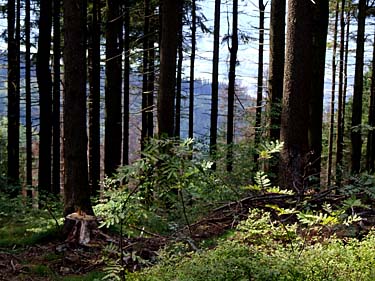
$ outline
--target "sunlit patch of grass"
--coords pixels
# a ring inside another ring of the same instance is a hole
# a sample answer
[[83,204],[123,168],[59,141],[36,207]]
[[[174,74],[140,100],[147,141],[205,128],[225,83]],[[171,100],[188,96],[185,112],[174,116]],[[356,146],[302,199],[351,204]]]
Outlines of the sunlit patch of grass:
[[21,246],[32,245],[36,244],[40,242],[45,242],[53,239],[58,238],[60,230],[54,227],[46,227],[37,231],[30,231],[30,225],[26,225],[21,222],[11,223],[7,224],[0,228],[0,247],[3,247],[7,248],[17,246]]

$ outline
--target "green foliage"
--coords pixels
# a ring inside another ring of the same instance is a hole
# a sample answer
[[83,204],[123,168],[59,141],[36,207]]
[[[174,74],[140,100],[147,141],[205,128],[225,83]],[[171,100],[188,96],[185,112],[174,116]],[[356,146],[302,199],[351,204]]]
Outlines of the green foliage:
[[128,274],[126,280],[187,280],[191,281],[200,280],[301,280],[358,280],[369,281],[375,279],[375,261],[373,257],[373,248],[375,244],[375,233],[370,233],[361,241],[350,238],[346,239],[344,244],[341,240],[327,237],[324,243],[309,242],[299,236],[300,231],[296,224],[285,225],[272,219],[270,213],[257,210],[251,210],[248,219],[239,225],[235,236],[220,243],[215,249],[202,252],[187,252],[183,245],[178,246],[182,251],[171,250],[168,255],[164,251],[161,255],[162,260],[158,265],[140,272]]
[[282,150],[284,144],[283,142],[279,142],[279,140],[277,140],[275,141],[265,142],[260,145],[261,149],[258,151],[260,160],[261,159],[271,159],[273,154],[278,153]]
[[58,237],[60,230],[56,225],[56,221],[57,219],[62,226],[62,220],[59,216],[55,217],[51,217],[51,212],[61,212],[61,209],[55,210],[41,210],[32,208],[30,203],[27,199],[20,196],[16,198],[11,198],[6,194],[0,192],[0,246],[5,247],[32,245],[49,239]]

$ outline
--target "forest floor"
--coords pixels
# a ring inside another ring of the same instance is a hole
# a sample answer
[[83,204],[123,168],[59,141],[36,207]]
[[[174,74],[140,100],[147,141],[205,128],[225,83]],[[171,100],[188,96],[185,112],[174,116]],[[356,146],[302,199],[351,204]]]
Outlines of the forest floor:
[[[55,236],[47,237],[35,244],[24,246],[1,247],[1,238],[0,239],[0,281],[23,280],[94,280],[103,276],[103,270],[106,265],[106,261],[103,257],[104,248],[110,244],[119,245],[119,235],[97,229],[93,231],[92,240],[88,246],[83,246],[71,241],[63,240]],[[163,236],[143,230],[143,237],[129,238],[123,240],[123,248],[126,253],[126,266],[129,271],[137,270],[143,267],[144,261],[154,261],[158,251],[169,243],[177,241],[187,241],[194,250],[200,241],[217,237],[229,230],[234,228],[240,220],[245,218],[248,213],[249,208],[267,208],[265,204],[274,204],[285,205],[292,196],[273,194],[265,196],[257,196],[245,198],[238,202],[229,203],[214,210],[209,215],[169,236]],[[369,214],[369,218],[366,219],[366,226],[362,225],[358,232],[375,225],[373,214]],[[107,253],[108,257],[112,253]]]

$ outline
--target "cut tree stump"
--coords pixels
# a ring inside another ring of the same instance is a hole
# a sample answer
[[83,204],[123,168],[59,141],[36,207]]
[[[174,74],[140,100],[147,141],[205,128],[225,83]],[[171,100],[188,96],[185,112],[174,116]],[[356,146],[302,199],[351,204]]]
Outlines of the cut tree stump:
[[93,231],[98,227],[96,216],[88,215],[81,211],[77,212],[73,213],[66,216],[64,227],[67,239],[66,238],[67,242],[72,242],[81,245],[87,246],[89,245],[93,235]]

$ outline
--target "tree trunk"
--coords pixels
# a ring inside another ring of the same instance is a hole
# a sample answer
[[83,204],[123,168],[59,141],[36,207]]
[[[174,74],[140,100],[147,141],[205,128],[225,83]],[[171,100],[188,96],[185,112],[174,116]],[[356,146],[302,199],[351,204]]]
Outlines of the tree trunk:
[[270,136],[271,140],[280,140],[281,107],[281,105],[283,94],[284,61],[285,59],[285,24],[286,2],[285,0],[275,0],[271,2],[271,12],[270,35],[270,52],[268,89],[271,103],[270,110]]
[[[261,127],[261,115],[262,111],[263,91],[263,74],[264,40],[264,19],[265,5],[263,4],[263,0],[259,0],[258,9],[259,7],[259,25],[258,58],[258,63],[257,86],[257,96],[256,103],[255,138],[255,147],[259,144],[261,137],[262,132]],[[255,164],[258,158],[258,155],[255,155],[254,160]]]
[[313,23],[314,27],[313,32],[313,48],[311,90],[311,97],[309,107],[309,112],[310,116],[308,136],[309,138],[309,170],[308,168],[309,185],[316,188],[320,186],[321,159],[322,145],[323,108],[324,88],[325,63],[329,13],[329,0],[317,0],[312,10],[313,16]]
[[117,168],[121,165],[122,131],[122,114],[121,110],[122,100],[122,75],[121,68],[122,60],[122,47],[120,43],[122,40],[122,17],[120,16],[119,5],[118,1],[112,0],[107,0],[107,14],[106,37],[106,74],[105,97],[105,109],[106,113],[105,126],[105,174],[111,176],[115,173]]
[[31,108],[31,65],[30,42],[30,0],[26,0],[25,3],[25,48],[26,46],[25,55],[25,97],[26,119],[26,183],[28,188],[27,193],[28,197],[32,198],[32,192],[31,188],[32,184],[32,163],[33,159],[32,154],[32,131]]
[[148,135],[148,129],[149,123],[148,116],[148,111],[153,109],[148,108],[148,96],[152,93],[149,93],[148,89],[149,67],[149,63],[150,61],[149,56],[149,52],[148,47],[149,49],[150,31],[150,0],[144,0],[144,15],[143,38],[143,66],[142,95],[142,119],[141,142],[142,151],[147,143],[148,138],[153,137]]
[[[218,81],[219,63],[220,31],[220,12],[221,0],[215,0],[215,5],[214,28],[213,56],[212,63],[212,81],[211,104],[211,111],[210,134],[210,156],[216,158],[217,150],[217,140],[218,106]],[[215,161],[211,169],[216,170],[216,164]]]
[[344,79],[343,92],[343,96],[342,101],[343,99],[342,108],[342,117],[343,115],[342,124],[342,129],[343,135],[345,132],[345,124],[346,104],[346,100],[348,76],[347,74],[348,64],[349,44],[350,28],[350,24],[351,20],[350,19],[352,11],[351,10],[351,4],[349,1],[347,11],[346,36],[345,43],[344,66]]
[[234,107],[235,87],[236,65],[237,61],[238,41],[238,0],[233,0],[232,23],[232,31],[230,53],[230,62],[228,78],[228,99],[227,134],[227,159],[226,168],[229,173],[233,170],[233,147],[234,125]]
[[[372,70],[371,80],[370,97],[370,102],[368,120],[368,125],[373,128],[375,127],[375,70],[375,43],[373,47]],[[368,133],[367,141],[366,162],[366,170],[370,173],[374,173],[375,155],[375,136],[374,131],[372,128]],[[375,34],[374,37],[375,39]]]
[[332,72],[331,93],[330,116],[330,123],[328,147],[328,151],[327,172],[327,187],[331,186],[332,169],[333,147],[334,134],[335,108],[335,99],[336,77],[336,70],[337,66],[336,61],[337,41],[337,37],[339,9],[339,0],[336,0],[335,19],[333,34],[333,39],[332,62]]
[[130,98],[130,10],[130,1],[126,0],[125,2],[124,13],[124,55],[125,53],[124,60],[124,104],[123,127],[123,158],[122,165],[129,165],[129,118],[130,104],[129,106]]
[[50,65],[51,32],[52,28],[52,0],[40,0],[39,34],[37,60],[37,77],[39,89],[40,120],[39,145],[39,190],[45,192],[51,192],[51,182],[52,178],[51,171],[51,164],[52,126],[52,85]]
[[306,187],[306,182],[305,171],[307,163],[307,155],[309,150],[308,137],[308,129],[306,125],[306,120],[309,120],[309,105],[311,86],[312,72],[311,68],[305,66],[312,65],[313,45],[312,46],[313,31],[313,20],[311,12],[314,4],[310,1],[290,0],[288,7],[288,25],[285,72],[284,73],[284,89],[283,106],[281,120],[281,139],[284,143],[284,147],[281,153],[281,162],[279,175],[281,186],[285,188],[292,188],[302,197]]
[[[8,116],[8,145],[7,149],[8,159],[8,184],[16,187],[19,183],[19,97],[17,87],[17,73],[18,69],[17,64],[17,44],[15,31],[16,11],[15,0],[10,0],[8,3],[8,16],[7,20],[8,28]],[[9,195],[14,196],[18,196],[18,191],[16,190]]]
[[190,69],[189,92],[189,122],[188,137],[193,139],[194,135],[194,107],[195,75],[195,67],[196,45],[196,20],[197,22],[196,15],[196,0],[192,0],[191,15],[192,24],[191,29],[191,42],[190,65]]
[[362,146],[361,131],[362,107],[363,85],[363,70],[364,54],[365,28],[366,6],[366,0],[359,0],[358,9],[359,7],[358,16],[358,25],[356,47],[355,77],[354,80],[353,104],[352,113],[352,121],[351,142],[352,146],[351,163],[351,172],[355,174],[359,173],[361,169],[361,152]]
[[92,0],[92,21],[89,29],[90,31],[88,59],[89,67],[89,72],[88,70],[90,90],[88,97],[88,130],[89,134],[88,151],[89,181],[90,190],[92,195],[96,195],[99,191],[100,171],[100,154],[101,150],[100,141],[100,4],[99,0]]
[[86,11],[87,7],[86,0],[64,0],[64,65],[65,69],[64,74],[65,79],[64,108],[64,164],[65,168],[64,191],[64,214],[65,216],[76,211],[82,211],[88,214],[93,214],[90,199],[90,192],[88,184],[87,149],[86,116],[86,32]]
[[174,111],[175,89],[176,83],[176,58],[177,50],[178,18],[178,13],[176,13],[180,4],[179,3],[183,0],[163,0],[161,12],[162,16],[162,25],[161,23],[162,30],[161,34],[162,34],[160,50],[160,71],[159,84],[158,107],[158,120],[159,136],[169,137],[173,137],[174,131],[174,121],[175,116]]
[[54,67],[53,94],[53,161],[52,184],[52,191],[55,195],[60,193],[60,131],[60,57],[60,35],[61,37],[60,28],[60,16],[61,0],[54,0],[53,13],[53,20],[54,29],[53,46],[54,63]]
[[178,54],[177,69],[176,88],[176,103],[175,108],[176,112],[175,117],[175,129],[174,136],[178,138],[180,137],[181,125],[181,102],[182,92],[181,94],[182,88],[182,74],[183,52],[183,4],[181,0],[180,6],[178,10],[179,17],[178,20]]
[[340,40],[340,53],[339,76],[339,83],[338,100],[337,121],[337,125],[336,156],[336,184],[339,188],[341,186],[343,165],[342,161],[343,155],[343,127],[342,125],[344,117],[343,114],[343,90],[344,68],[344,62],[345,40],[345,22],[344,18],[345,6],[345,0],[342,0],[342,4],[340,18],[340,27],[341,31]]

